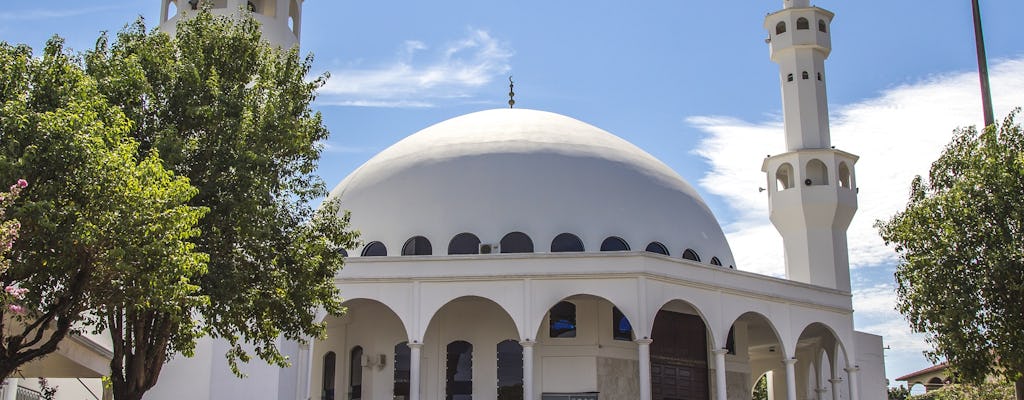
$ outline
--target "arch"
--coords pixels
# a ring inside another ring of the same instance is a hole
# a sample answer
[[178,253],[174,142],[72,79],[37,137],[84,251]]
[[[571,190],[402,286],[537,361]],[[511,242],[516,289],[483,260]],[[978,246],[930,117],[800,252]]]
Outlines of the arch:
[[301,13],[301,7],[298,2],[300,0],[289,0],[290,3],[289,8],[288,20],[288,24],[292,31],[295,35],[297,39],[300,38],[301,32],[301,24],[302,20]]
[[[620,285],[608,285],[607,293],[593,292],[577,292],[566,295],[562,295],[548,291],[541,291],[535,292],[535,298],[532,306],[533,310],[544,311],[532,323],[532,333],[537,337],[550,336],[550,322],[549,313],[552,308],[563,302],[568,302],[575,305],[582,301],[595,300],[604,307],[608,306],[618,308],[629,321],[640,321],[635,302],[636,295],[630,296],[622,291]],[[607,326],[600,325],[593,328],[600,334],[607,334]],[[630,328],[634,337],[639,337],[636,324],[631,324]],[[549,331],[543,331],[547,322]]]
[[523,400],[523,382],[524,378],[523,353],[523,346],[517,341],[509,339],[499,342],[496,347],[497,357],[497,400]]
[[447,399],[458,400],[467,400],[472,398],[473,390],[473,375],[472,371],[473,365],[473,345],[467,341],[457,340],[447,344],[446,349],[446,356],[445,371],[446,383],[445,390]]
[[322,365],[321,398],[324,400],[334,400],[335,398],[336,365],[337,359],[335,351],[329,351],[324,355]]
[[801,17],[799,19],[798,17],[796,24],[797,30],[808,30],[809,28],[809,22],[807,18]]
[[818,22],[818,29],[820,32],[827,33],[827,25],[825,21],[821,19],[819,19]]
[[923,382],[917,381],[909,385],[910,394],[914,396],[924,394],[928,391],[927,386]]
[[652,394],[654,398],[709,398],[710,390],[710,374],[709,343],[714,343],[714,339],[706,319],[691,304],[678,300],[670,302],[658,309],[651,324],[650,337],[653,341],[650,345],[650,358],[652,378]]
[[776,35],[778,35],[782,34],[786,32],[786,25],[784,21],[781,21],[776,24],[775,31]]
[[360,346],[355,346],[350,350],[349,367],[349,379],[348,383],[349,387],[349,399],[358,400],[362,398],[362,369],[363,348]]
[[471,233],[465,232],[455,235],[450,241],[448,247],[448,254],[451,255],[474,254],[479,254],[479,246],[481,242],[477,236]]
[[805,165],[805,179],[804,184],[808,186],[827,185],[829,181],[828,178],[828,171],[826,165],[820,159],[812,159]]
[[630,247],[627,242],[623,239],[619,237],[615,236],[610,236],[603,241],[600,248],[600,251],[629,251]]
[[[385,315],[397,322],[404,340],[409,337],[408,329],[410,325],[396,309],[398,308],[377,299],[366,297],[349,297],[341,304],[347,309],[346,316],[359,312],[362,309],[369,309],[368,314],[372,314],[378,316]],[[327,322],[326,318],[319,322]],[[401,306],[397,304],[394,306]]]
[[386,247],[382,242],[378,241],[373,241],[366,245],[361,253],[361,256],[369,257],[372,256],[387,256],[387,251]]
[[712,257],[709,264],[717,266],[722,266],[722,264],[718,257]]
[[[569,233],[561,233],[554,238],[551,243],[550,252],[584,252],[584,247],[583,242],[576,235]],[[504,250],[504,246],[502,246],[502,250]]]
[[402,249],[401,255],[405,256],[416,255],[432,255],[432,247],[429,240],[422,236],[414,236],[406,241]]
[[794,187],[794,170],[791,164],[787,162],[780,165],[776,171],[775,175],[777,187],[777,190],[785,190]]
[[533,243],[529,236],[524,233],[516,231],[507,234],[500,240],[500,249],[501,253],[534,253],[534,248]]
[[166,4],[166,10],[162,16],[161,20],[164,22],[177,16],[178,12],[178,5],[176,0],[167,0],[165,4]]
[[668,256],[669,254],[668,248],[663,244],[659,242],[656,241],[649,243],[645,249],[645,251],[664,255]]
[[845,188],[851,188],[851,171],[846,162],[840,162],[838,170],[838,183],[840,187]]
[[807,80],[809,79],[809,75],[808,71],[803,71],[801,75],[801,77],[803,80]]
[[403,341],[394,346],[393,370],[393,388],[392,393],[395,398],[408,398],[410,394],[411,366],[411,351],[407,341]]
[[766,353],[774,353],[778,354],[778,359],[787,358],[791,353],[787,351],[786,344],[782,341],[783,336],[770,319],[763,314],[757,311],[746,311],[734,319],[730,327],[736,328],[738,323],[746,326],[747,332],[748,352],[751,352],[750,348]]
[[682,255],[682,258],[685,259],[697,262],[701,261],[699,254],[695,251],[691,249],[687,248],[688,249],[685,249]]

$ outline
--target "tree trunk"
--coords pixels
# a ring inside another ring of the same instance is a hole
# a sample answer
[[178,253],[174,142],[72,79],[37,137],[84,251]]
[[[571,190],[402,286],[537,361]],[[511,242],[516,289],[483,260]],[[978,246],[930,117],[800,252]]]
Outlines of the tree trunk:
[[1024,376],[1020,377],[1015,383],[1015,394],[1016,400],[1024,400]]

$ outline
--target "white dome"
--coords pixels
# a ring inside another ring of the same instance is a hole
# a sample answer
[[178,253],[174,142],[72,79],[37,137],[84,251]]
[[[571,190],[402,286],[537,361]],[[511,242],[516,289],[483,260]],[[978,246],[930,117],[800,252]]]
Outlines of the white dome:
[[[652,242],[664,243],[673,257],[680,257],[685,249],[694,249],[705,264],[715,256],[727,267],[735,262],[719,224],[695,190],[669,167],[629,142],[593,126],[559,114],[525,109],[494,109],[456,117],[419,131],[379,153],[343,180],[330,194],[342,198],[342,207],[352,211],[352,225],[361,232],[362,242],[380,241],[387,247],[388,255],[399,255],[405,242],[416,235],[426,237],[432,244],[434,255],[446,255],[449,242],[458,233],[471,232],[484,243],[498,243],[505,234],[517,231],[527,234],[533,241],[535,252],[548,252],[553,238],[562,233],[573,233],[583,241],[586,252],[597,251],[608,236],[624,238],[632,250],[643,250]],[[359,249],[349,252],[358,257]]]

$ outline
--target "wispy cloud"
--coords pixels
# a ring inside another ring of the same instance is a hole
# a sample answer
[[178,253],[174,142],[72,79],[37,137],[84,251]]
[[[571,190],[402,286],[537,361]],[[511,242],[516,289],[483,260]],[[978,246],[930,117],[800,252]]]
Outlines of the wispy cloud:
[[514,52],[506,44],[493,37],[485,30],[471,29],[465,37],[435,49],[420,41],[409,40],[403,43],[396,55],[395,60],[375,68],[333,70],[328,84],[321,90],[319,103],[325,105],[369,107],[393,107],[412,108],[431,107],[442,101],[457,99],[464,101],[471,100],[477,89],[502,76],[510,70],[509,62]]
[[6,11],[0,12],[0,21],[27,21],[51,19],[66,18],[107,11],[123,8],[125,6],[111,6],[101,6],[72,8],[38,9],[14,11]]

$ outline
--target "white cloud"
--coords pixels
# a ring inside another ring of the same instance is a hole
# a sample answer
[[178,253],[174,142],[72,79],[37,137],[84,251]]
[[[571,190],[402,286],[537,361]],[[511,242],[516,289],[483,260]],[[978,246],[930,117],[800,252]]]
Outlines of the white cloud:
[[25,21],[64,18],[72,17],[99,12],[108,11],[124,7],[122,6],[100,6],[98,7],[68,8],[23,10],[16,12],[0,12],[0,20],[5,21]]
[[420,41],[410,40],[403,43],[395,61],[377,68],[360,69],[352,68],[331,71],[331,78],[320,92],[320,104],[344,106],[417,108],[434,106],[438,101],[472,98],[477,89],[510,71],[509,61],[513,54],[508,46],[490,35],[486,30],[470,30],[467,37],[454,41],[432,52],[428,45]]

